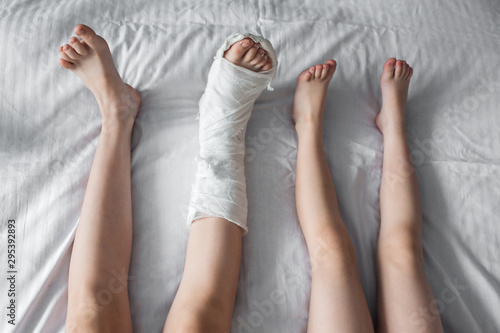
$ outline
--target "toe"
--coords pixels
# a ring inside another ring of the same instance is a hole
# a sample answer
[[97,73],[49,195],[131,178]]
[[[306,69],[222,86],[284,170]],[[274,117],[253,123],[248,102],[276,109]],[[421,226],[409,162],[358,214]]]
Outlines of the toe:
[[395,73],[396,58],[391,58],[389,59],[388,59],[384,65],[383,72],[383,76],[384,76],[388,78],[393,78]]
[[264,58],[266,55],[266,51],[261,48],[257,53],[253,60],[250,63],[250,64],[255,66],[261,62]]
[[266,64],[260,69],[263,71],[267,71],[271,69],[272,67],[272,61],[270,57],[268,57]]
[[[327,78],[331,78],[333,75],[336,69],[336,64],[335,60],[331,59],[324,64],[323,69],[321,76],[322,79]],[[325,69],[326,67],[326,71]]]
[[74,29],[74,31],[90,48],[95,49],[99,49],[106,45],[106,42],[99,36],[89,27],[85,25],[81,24],[78,24]]
[[258,44],[254,44],[245,54],[244,53],[243,60],[248,63],[254,59],[257,53],[260,48],[259,48]]
[[406,74],[405,77],[408,78],[410,77],[411,73],[411,67],[408,63],[406,66],[407,66]]
[[268,57],[267,52],[262,59],[256,66],[258,69],[262,69],[267,63],[269,58]]
[[329,67],[329,65],[324,63],[323,68],[321,72],[320,77],[322,79],[326,78],[328,73]]
[[410,74],[410,72],[411,68],[409,64],[407,64],[406,73],[406,78],[409,78]]
[[63,68],[68,69],[72,69],[76,66],[74,64],[64,59],[59,59],[59,63]]
[[63,48],[65,54],[66,53],[71,59],[76,60],[80,58],[80,56],[70,45],[66,44]]
[[323,65],[320,64],[315,66],[315,79],[320,79],[323,68]]
[[413,74],[413,69],[411,66],[410,69],[409,73],[408,78],[411,78]]
[[226,52],[224,56],[226,59],[234,63],[239,62],[242,58],[243,56],[253,44],[253,42],[250,38],[246,38],[242,40],[233,44]]
[[304,81],[308,82],[309,81],[314,77],[314,73],[311,73],[310,69],[305,69],[298,77],[298,83]]
[[72,37],[70,40],[70,43],[71,45],[78,54],[82,55],[86,55],[88,52],[86,45],[81,43],[76,37]]
[[74,61],[64,52],[63,47],[61,47],[59,53],[60,58],[61,58],[69,62],[70,62]]
[[402,77],[406,77],[406,75],[408,71],[408,67],[409,67],[405,60],[403,60],[402,63],[402,74],[401,72]]
[[401,60],[399,60],[396,62],[395,75],[393,75],[397,78],[399,78],[401,76],[403,67],[403,64]]
[[330,59],[324,64],[327,64],[331,66],[336,66],[336,61],[332,59]]

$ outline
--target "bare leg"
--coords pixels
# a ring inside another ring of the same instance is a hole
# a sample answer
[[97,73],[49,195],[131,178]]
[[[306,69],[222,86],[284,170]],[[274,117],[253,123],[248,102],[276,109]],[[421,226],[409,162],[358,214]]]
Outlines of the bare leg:
[[354,247],[339,213],[335,188],[325,156],[322,142],[323,132],[322,122],[325,99],[329,82],[336,68],[336,64],[332,59],[322,65],[318,65],[305,71],[299,76],[294,100],[293,116],[299,140],[297,160],[296,197],[298,215],[310,254],[312,270],[312,286],[309,315],[308,332],[373,332],[373,325],[359,277]]
[[105,41],[86,26],[78,25],[74,31],[83,39],[71,38],[70,43],[59,49],[61,66],[72,71],[78,75],[95,96],[100,107],[103,119],[102,130],[95,155],[86,191],[79,223],[76,234],[71,258],[68,287],[69,298],[66,325],[66,332],[132,332],[132,327],[127,288],[127,280],[131,251],[132,223],[130,172],[130,143],[133,124],[139,107],[140,97],[136,91],[123,83],[115,68],[109,49]]
[[[168,316],[164,328],[164,332],[229,332],[235,299],[240,267],[243,228],[222,218],[214,217],[197,219],[191,226],[188,243],[185,266],[182,280]],[[266,53],[250,40],[246,39],[241,42],[235,43],[225,54],[225,58],[237,65],[255,71],[261,71],[270,69],[272,65]]]
[[229,332],[238,281],[241,257],[242,229],[236,225],[224,219],[212,217],[200,219],[193,223],[189,236],[185,267],[181,283],[166,321],[164,332]]
[[405,127],[405,109],[409,84],[413,69],[405,62],[393,58],[388,60],[384,66],[381,82],[383,101],[382,111],[377,118],[377,125],[384,135],[384,147],[382,180],[380,194],[381,224],[377,254],[379,276],[378,290],[378,328],[380,332],[443,332],[439,314],[433,303],[434,297],[424,271],[422,243],[422,217],[416,176],[410,161],[410,156]]

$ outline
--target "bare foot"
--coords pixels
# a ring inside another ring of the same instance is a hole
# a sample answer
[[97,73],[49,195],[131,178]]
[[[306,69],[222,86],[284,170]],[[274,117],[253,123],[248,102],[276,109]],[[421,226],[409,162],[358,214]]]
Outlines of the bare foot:
[[294,102],[292,116],[296,128],[298,132],[303,124],[312,123],[316,123],[320,124],[322,121],[324,106],[328,85],[336,69],[336,62],[331,59],[324,64],[319,64],[304,71],[300,74],[297,81],[297,85],[294,97]]
[[108,46],[105,40],[96,34],[92,29],[85,25],[82,24],[75,26],[74,31],[81,39],[74,37],[70,38],[69,43],[59,48],[59,54],[61,58],[59,62],[61,66],[74,72],[93,93],[100,107],[103,118],[103,124],[114,123],[125,123],[132,124],[138,112],[140,101],[140,96],[136,90],[122,81],[117,71]]
[[250,38],[245,38],[233,44],[224,54],[224,58],[225,58],[234,64],[256,72],[266,71],[272,69],[272,61],[267,52],[262,48],[260,48],[260,44],[255,42]]
[[386,60],[380,82],[382,93],[382,109],[376,119],[376,124],[382,133],[389,126],[395,125],[400,127],[405,125],[405,110],[410,79],[413,73],[413,69],[403,60],[397,60],[394,58]]

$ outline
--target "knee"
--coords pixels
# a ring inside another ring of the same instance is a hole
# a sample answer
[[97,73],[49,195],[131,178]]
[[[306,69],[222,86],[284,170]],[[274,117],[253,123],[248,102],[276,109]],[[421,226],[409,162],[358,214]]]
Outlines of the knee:
[[423,263],[423,254],[421,238],[417,237],[411,233],[403,233],[396,235],[392,235],[380,236],[377,247],[377,260],[380,266],[389,264],[393,266],[405,269],[411,267],[420,267]]
[[228,315],[229,309],[224,309],[222,305],[215,300],[210,301],[193,303],[178,307],[169,313],[169,317],[167,320],[168,332],[229,332],[232,313]]
[[69,299],[68,310],[65,327],[65,332],[71,333],[100,331],[104,332],[110,330],[105,330],[103,324],[107,323],[102,320],[100,310],[97,304],[94,303],[93,300],[81,299],[75,300]]
[[347,271],[351,268],[357,268],[357,263],[355,249],[348,233],[345,230],[345,233],[333,232],[335,233],[324,233],[316,237],[315,241],[308,244],[310,258],[313,271],[318,270],[342,270]]
[[98,313],[103,309],[119,305],[125,298],[128,299],[127,289],[123,287],[118,289],[116,288],[109,288],[109,286],[101,284],[94,285],[84,285],[77,287],[72,284],[68,290],[68,302],[81,311],[87,314]]
[[[89,283],[83,282],[76,284],[74,282],[69,284],[68,293],[68,310],[66,324],[66,332],[88,332],[92,331],[109,332],[117,331],[118,327],[120,332],[129,332],[131,326],[129,314],[130,312],[129,308],[128,295],[126,287],[117,288],[116,285],[112,285],[100,283]],[[122,316],[115,316],[118,312]]]
[[201,313],[194,313],[185,313],[177,318],[175,319],[174,328],[171,332],[188,332],[192,333],[199,332],[214,332],[223,331],[220,324],[216,322],[212,319]]

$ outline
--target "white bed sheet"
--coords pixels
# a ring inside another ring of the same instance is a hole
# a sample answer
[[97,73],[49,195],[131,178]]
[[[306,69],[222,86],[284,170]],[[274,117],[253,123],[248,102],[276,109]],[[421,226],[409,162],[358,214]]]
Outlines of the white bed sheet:
[[[290,116],[296,77],[305,68],[333,57],[339,64],[327,97],[324,136],[328,161],[335,181],[341,212],[356,248],[361,278],[373,318],[376,314],[376,283],[375,250],[380,219],[378,202],[382,159],[382,137],[373,123],[380,106],[379,78],[384,61],[390,57],[405,58],[414,68],[407,110],[409,140],[415,163],[423,205],[425,269],[441,310],[445,332],[495,332],[500,330],[500,226],[499,222],[500,202],[500,69],[500,7],[495,0],[439,2],[428,0],[402,3],[397,1],[215,1],[65,1],[6,1],[0,4],[1,69],[0,163],[0,255],[0,332],[63,332],[67,306],[67,276],[72,243],[99,131],[100,113],[92,96],[74,74],[59,68],[57,48],[67,42],[76,23],[86,23],[108,40],[121,76],[141,92],[142,104],[133,135],[132,171],[134,232],[129,286],[134,332],[160,332],[182,275],[188,231],[185,222],[197,151],[197,107],[215,51],[230,33],[248,31],[266,36],[275,46],[280,64],[272,93],[265,91],[256,104],[247,132],[248,225],[250,230],[244,241],[241,274],[233,320],[232,332],[306,332],[310,286],[310,263],[296,215],[294,192],[297,141]],[[16,219],[17,244],[16,326],[7,323],[7,219]]]

